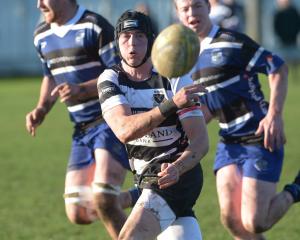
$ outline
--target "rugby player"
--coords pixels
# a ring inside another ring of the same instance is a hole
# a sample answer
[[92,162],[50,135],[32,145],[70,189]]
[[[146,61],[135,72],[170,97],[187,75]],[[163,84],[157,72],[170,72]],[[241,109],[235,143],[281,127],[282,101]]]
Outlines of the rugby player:
[[[220,140],[217,147],[214,169],[216,176],[217,189],[221,214],[221,221],[235,239],[264,239],[262,233],[268,230],[283,217],[293,203],[300,201],[300,171],[292,184],[287,184],[281,192],[277,193],[276,188],[281,173],[283,161],[285,137],[283,125],[283,110],[287,89],[288,69],[283,60],[275,54],[268,51],[247,36],[212,24],[209,18],[210,5],[208,0],[174,0],[178,18],[185,26],[189,27],[198,34],[200,42],[200,51],[198,61],[191,73],[193,80],[204,84],[208,92],[203,94],[202,99],[203,103],[202,108],[207,122],[214,118],[218,119]],[[265,99],[259,84],[258,73],[267,74],[270,88],[270,95],[269,104]]]
[[115,37],[122,62],[109,69],[105,70],[100,76],[98,82],[98,91],[104,118],[116,135],[126,146],[129,156],[132,170],[135,174],[137,184],[142,191],[141,195],[131,212],[120,233],[119,239],[155,239],[162,232],[158,239],[170,240],[181,239],[189,239],[198,240],[202,238],[199,226],[192,209],[201,191],[202,185],[202,170],[199,162],[208,151],[208,138],[204,118],[197,103],[199,91],[204,91],[200,84],[192,85],[192,79],[186,76],[176,79],[169,79],[159,76],[152,66],[150,54],[154,38],[151,22],[149,17],[139,12],[133,11],[126,11],[119,19],[116,26]]
[[70,221],[77,224],[89,224],[100,217],[108,232],[113,239],[117,239],[119,232],[125,221],[126,216],[122,209],[131,205],[131,196],[136,196],[136,191],[128,192],[120,194],[120,187],[124,180],[129,165],[126,151],[124,146],[115,136],[102,117],[96,86],[98,76],[106,67],[114,64],[119,60],[114,47],[114,29],[108,21],[101,16],[78,5],[76,0],[37,0],[37,6],[46,20],[37,26],[34,36],[34,43],[42,63],[44,76],[42,81],[39,100],[36,106],[26,117],[26,126],[29,133],[34,136],[37,128],[42,122],[58,98],[66,104],[71,120],[74,125],[73,141],[65,181],[65,201],[66,213]]

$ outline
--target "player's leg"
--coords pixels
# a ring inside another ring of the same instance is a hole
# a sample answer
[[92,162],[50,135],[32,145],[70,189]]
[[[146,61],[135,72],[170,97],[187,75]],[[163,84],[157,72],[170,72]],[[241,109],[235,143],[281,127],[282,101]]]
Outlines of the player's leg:
[[[64,195],[66,214],[68,218],[72,223],[79,224],[88,224],[94,221],[99,219],[95,207],[93,194],[92,187],[92,183],[94,180],[95,163],[92,163],[86,166],[78,166],[79,169],[74,169],[74,163],[69,170],[68,168],[65,181],[65,191]],[[124,209],[133,206],[139,195],[137,188],[133,188],[128,191],[121,192],[119,196],[120,205]]]
[[68,164],[65,182],[65,192],[64,196],[65,202],[66,213],[69,219],[72,223],[81,224],[88,224],[98,219],[93,202],[93,197],[91,185],[94,177],[95,163],[92,153],[92,151],[86,144],[84,140],[84,135],[81,131],[76,130],[73,136],[71,151],[69,159]]
[[120,190],[125,178],[126,173],[126,169],[111,155],[111,153],[104,149],[96,149],[95,151],[96,165],[93,186],[94,201],[96,206],[97,212],[102,221],[110,235],[113,239],[117,239],[119,233],[126,219],[126,215],[122,208],[120,201]]
[[243,166],[243,171],[244,179],[243,177],[242,208],[242,219],[244,227],[251,232],[258,233],[263,232],[269,229],[278,221],[282,218],[292,204],[293,202],[293,196],[287,191],[283,191],[279,193],[276,193],[276,186],[279,179],[282,167],[283,157],[283,149],[278,150],[271,152],[260,146],[246,146],[245,148],[247,152],[248,158]]
[[95,163],[89,165],[79,169],[72,170],[68,170],[66,175],[65,184],[65,192],[64,196],[66,213],[68,218],[72,223],[79,224],[88,224],[98,219],[93,202],[93,195],[91,185],[92,179],[93,181]]
[[217,190],[220,209],[220,215],[222,224],[226,227],[232,236],[237,240],[247,240],[264,239],[263,236],[258,235],[249,233],[244,227],[242,223],[241,214],[241,203],[242,181],[242,176],[240,170],[235,163],[221,167],[216,173],[217,183]]
[[175,221],[176,217],[174,213],[164,199],[150,189],[144,189],[141,195],[129,216],[122,229],[119,236],[119,240],[138,239],[149,240],[153,240],[158,236],[161,231],[163,231]]
[[189,239],[198,240],[202,240],[202,236],[200,228],[196,218],[192,217],[179,217],[165,230],[157,237],[157,240],[167,240],[165,239],[172,240],[191,240]]
[[216,180],[218,197],[220,209],[220,215],[222,223],[232,236],[237,240],[246,239],[263,239],[262,236],[258,236],[250,233],[246,231],[242,223],[241,214],[241,203],[242,181],[242,176],[241,169],[238,164],[239,162],[239,156],[241,156],[242,150],[237,148],[238,145],[234,144],[225,144],[221,142],[217,146],[216,157],[214,165],[214,169],[216,173]]
[[242,219],[244,227],[249,231],[255,233],[261,233],[266,231],[272,227],[276,222],[280,220],[287,211],[293,202],[292,196],[286,191],[281,192],[276,194],[276,183],[258,180],[253,178],[244,177],[243,184],[243,192],[242,215]]

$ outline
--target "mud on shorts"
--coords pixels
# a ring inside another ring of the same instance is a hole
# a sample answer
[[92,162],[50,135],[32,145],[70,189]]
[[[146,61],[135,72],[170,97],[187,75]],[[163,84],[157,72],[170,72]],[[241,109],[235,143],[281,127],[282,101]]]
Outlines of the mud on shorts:
[[100,148],[105,149],[112,154],[113,158],[119,162],[126,169],[130,170],[127,154],[125,147],[117,138],[109,127],[105,121],[99,124],[86,129],[79,128],[79,127],[75,128],[72,138],[73,139],[72,144],[71,151],[68,164],[68,170],[71,170],[83,168],[95,162],[94,153],[96,149]]
[[261,144],[249,144],[245,145],[239,144],[231,144],[220,142],[218,142],[214,166],[214,171],[215,173],[220,169],[225,166],[232,164],[236,164],[239,168],[243,176],[254,178],[260,180],[271,182],[278,182],[279,180],[282,168],[284,155],[284,149],[282,148],[271,152],[263,147]]
[[180,176],[179,181],[175,184],[167,188],[163,189],[159,189],[155,183],[150,186],[144,188],[146,189],[150,189],[156,193],[164,199],[175,214],[176,218],[181,217],[185,217],[190,216],[195,217],[194,213],[193,208],[199,196],[202,189],[203,183],[203,174],[202,169],[200,164],[197,164],[196,166],[187,172]]

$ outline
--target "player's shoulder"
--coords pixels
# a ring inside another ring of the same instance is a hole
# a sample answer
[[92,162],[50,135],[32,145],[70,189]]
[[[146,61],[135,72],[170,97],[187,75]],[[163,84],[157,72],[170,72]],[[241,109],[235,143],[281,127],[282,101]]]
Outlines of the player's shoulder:
[[123,74],[123,72],[121,68],[117,65],[115,65],[111,67],[104,70],[100,76],[98,82],[110,81],[111,82],[117,83],[118,81],[119,76]]
[[50,29],[50,25],[48,24],[44,21],[40,23],[36,26],[36,27],[34,31],[34,37],[35,37],[40,34]]
[[104,28],[113,28],[113,27],[106,18],[105,18],[101,15],[97,13],[86,9],[82,17],[79,22],[83,23],[88,22],[92,23],[99,26],[99,27]]
[[238,43],[242,43],[250,41],[252,41],[252,39],[248,36],[246,34],[229,29],[224,28],[220,28],[218,32],[216,34],[214,38],[214,42],[230,42],[234,43],[234,42]]

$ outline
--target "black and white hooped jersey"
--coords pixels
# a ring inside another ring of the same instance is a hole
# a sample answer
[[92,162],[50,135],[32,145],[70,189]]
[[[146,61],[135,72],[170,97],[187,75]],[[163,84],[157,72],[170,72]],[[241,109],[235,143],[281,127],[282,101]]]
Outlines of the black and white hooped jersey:
[[201,43],[201,47],[198,60],[191,72],[193,80],[203,83],[209,91],[201,96],[203,103],[205,103],[213,115],[218,118],[220,129],[219,133],[223,138],[253,135],[257,129],[259,122],[266,114],[268,110],[268,104],[265,100],[258,78],[258,73],[269,74],[274,73],[283,64],[283,60],[277,56],[266,50],[244,34],[239,33],[214,26],[209,34]]
[[[131,107],[132,114],[142,113],[150,110],[157,106],[165,100],[173,97],[176,92],[186,85],[191,85],[193,82],[191,78],[187,76],[180,78],[168,80],[168,79],[160,76],[152,69],[152,75],[149,79],[142,81],[133,81],[128,78],[118,64],[114,68],[105,70],[100,76],[98,82],[98,92],[103,114],[107,111],[118,105],[127,105]],[[142,160],[147,162],[155,157],[170,154],[170,155],[180,153],[187,147],[187,140],[181,125],[180,120],[188,117],[195,116],[204,117],[198,105],[193,107],[182,109],[168,118],[156,128],[144,136],[126,144],[129,158],[133,160]]]
[[[36,29],[34,36],[34,43],[42,62],[44,75],[53,77],[57,85],[65,82],[76,84],[82,83],[97,78],[104,69],[119,62],[114,43],[114,28],[108,21],[98,14],[91,12],[79,6],[76,15],[67,23],[61,26],[54,24],[49,24],[42,22]],[[101,110],[98,99],[94,97],[84,102],[72,106],[68,106],[71,120],[75,123],[85,122],[93,120],[101,114]]]

